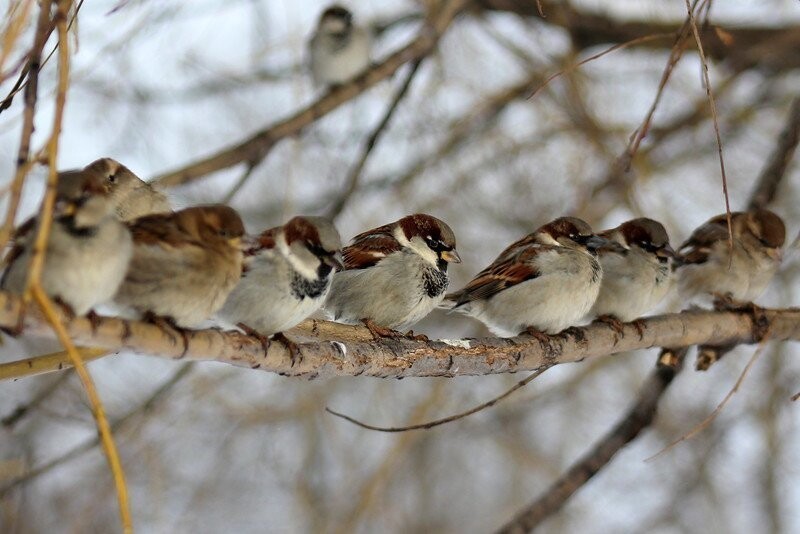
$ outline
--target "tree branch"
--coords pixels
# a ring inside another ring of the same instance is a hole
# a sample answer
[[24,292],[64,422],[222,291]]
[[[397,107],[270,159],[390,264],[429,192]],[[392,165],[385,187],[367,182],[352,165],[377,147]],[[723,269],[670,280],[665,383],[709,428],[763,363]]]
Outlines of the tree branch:
[[749,203],[749,209],[766,207],[775,196],[778,186],[784,175],[794,154],[800,138],[800,97],[796,97],[792,102],[786,124],[779,137],[775,147],[769,158],[765,167],[759,177]]
[[[287,375],[311,377],[342,376],[415,377],[477,375],[536,370],[543,366],[571,362],[655,346],[681,347],[699,344],[731,345],[760,342],[762,332],[769,330],[771,340],[800,340],[800,308],[777,310],[689,311],[644,319],[644,332],[640,339],[635,326],[626,325],[619,337],[609,325],[598,323],[572,329],[550,338],[550,343],[543,345],[528,335],[508,339],[494,338],[455,340],[418,341],[410,339],[371,339],[366,328],[312,320],[289,333],[298,338],[299,360],[294,366],[286,346],[274,340],[265,353],[261,341],[236,331],[223,331],[216,329],[178,331],[144,322],[126,320],[114,317],[101,317],[94,321],[81,317],[60,317],[71,336],[80,345],[104,348],[111,351],[126,350],[172,359],[215,361]],[[0,326],[12,327],[18,324],[22,300],[17,297],[0,292]],[[47,324],[36,311],[30,311],[24,322],[25,334],[53,336]]]
[[[713,24],[704,24],[700,29],[700,39],[707,55],[716,60],[724,60],[735,72],[751,68],[769,71],[782,71],[800,68],[800,54],[795,53],[800,47],[800,26],[773,27],[752,25],[747,27],[729,28]],[[541,1],[546,18],[540,18],[536,3],[517,0],[478,0],[477,4],[485,10],[513,12],[521,16],[534,17],[543,23],[561,27],[570,34],[574,46],[579,50],[604,44],[630,41],[648,35],[675,31],[681,22],[663,22],[620,20],[604,15],[577,9],[567,2]],[[656,41],[638,43],[638,48],[665,49],[665,43]]]
[[378,64],[372,67],[356,79],[331,90],[318,100],[286,119],[257,132],[247,139],[233,146],[224,149],[208,157],[153,178],[154,183],[163,187],[174,186],[190,182],[208,174],[245,162],[253,164],[262,160],[279,140],[298,133],[307,126],[395,73],[403,64],[420,59],[432,51],[451,22],[466,4],[468,0],[447,0],[439,12],[424,25],[416,39]]
[[544,520],[562,507],[567,500],[606,465],[611,461],[618,451],[638,436],[640,432],[651,424],[655,417],[659,401],[681,368],[659,366],[644,384],[637,399],[628,412],[606,436],[602,439],[581,459],[576,463],[538,499],[522,510],[510,521],[499,530],[499,534],[513,534],[529,532],[536,528]]

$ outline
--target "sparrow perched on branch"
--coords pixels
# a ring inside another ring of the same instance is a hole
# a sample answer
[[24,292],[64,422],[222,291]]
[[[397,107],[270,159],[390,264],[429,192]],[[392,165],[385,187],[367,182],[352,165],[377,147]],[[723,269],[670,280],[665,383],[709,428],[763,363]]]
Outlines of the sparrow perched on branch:
[[317,86],[328,86],[341,84],[349,81],[362,72],[370,65],[370,38],[368,33],[364,28],[354,25],[352,13],[342,6],[335,5],[326,9],[321,15],[316,30],[311,39],[309,45],[310,66],[313,79]]
[[597,234],[620,246],[615,248],[602,247],[598,254],[603,271],[603,278],[599,295],[592,309],[592,314],[613,324],[632,321],[640,317],[652,309],[665,297],[671,286],[672,280],[672,268],[671,261],[674,255],[666,230],[660,222],[647,218],[638,218],[626,222],[616,227]]
[[111,158],[102,158],[91,163],[82,169],[78,170],[64,171],[59,174],[59,186],[65,191],[79,191],[86,175],[91,175],[97,180],[103,183],[118,218],[123,221],[129,221],[149,214],[173,211],[165,195],[157,190],[150,184],[142,180],[122,164]]
[[447,303],[451,309],[479,319],[496,335],[507,337],[516,335],[525,330],[538,337],[544,332],[554,334],[576,324],[589,312],[599,293],[603,275],[602,268],[596,256],[599,248],[608,244],[608,240],[595,235],[587,223],[575,217],[563,217],[554,220],[506,248],[493,262],[462,289],[446,296]]
[[783,220],[772,211],[761,209],[744,212],[732,212],[732,223],[733,246],[730,248],[727,220],[725,214],[714,217],[695,230],[687,241],[678,248],[676,273],[680,295],[685,298],[706,295],[741,302],[749,302],[757,298],[764,291],[780,265],[782,253],[781,248],[785,240],[785,226]]
[[244,265],[242,278],[228,297],[219,315],[225,319],[253,330],[262,336],[271,335],[293,327],[319,309],[327,296],[335,271],[343,268],[341,261],[341,239],[337,230],[329,220],[319,217],[298,216],[293,218],[284,225],[264,231],[244,251]]
[[241,239],[244,233],[244,226],[239,216],[232,208],[222,205],[207,205],[188,208],[177,212],[150,215],[132,221],[129,225],[134,244],[134,251],[129,270],[115,298],[117,303],[129,306],[148,316],[166,318],[179,327],[192,327],[205,320],[220,309],[240,278],[242,267]]
[[[69,307],[75,314],[84,315],[95,306],[111,299],[123,280],[132,254],[132,239],[127,227],[113,215],[114,201],[108,184],[101,175],[93,172],[75,173],[68,181],[58,183],[53,223],[49,234],[40,282],[45,293]],[[20,294],[24,291],[40,219],[35,217],[30,219],[17,230],[14,239],[15,243],[5,260],[8,266],[0,283],[2,289]]]
[[324,307],[334,320],[352,324],[363,322],[377,335],[397,335],[391,329],[407,329],[431,312],[443,299],[448,283],[447,268],[449,263],[459,263],[461,260],[456,250],[456,240],[453,232],[446,223],[430,215],[417,214],[407,216],[393,223],[370,230],[356,236],[351,245],[343,249],[345,270],[336,274]]

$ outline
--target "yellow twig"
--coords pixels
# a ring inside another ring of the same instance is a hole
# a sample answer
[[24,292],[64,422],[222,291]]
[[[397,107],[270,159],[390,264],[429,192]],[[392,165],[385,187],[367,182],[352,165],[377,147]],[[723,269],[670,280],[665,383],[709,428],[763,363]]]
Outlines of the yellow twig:
[[44,261],[44,255],[52,222],[58,176],[57,171],[57,155],[67,91],[69,83],[69,50],[67,16],[72,0],[59,0],[55,20],[58,36],[58,82],[52,131],[47,144],[47,158],[49,170],[47,188],[39,214],[39,226],[34,245],[25,294],[25,299],[33,296],[67,352],[87,394],[113,478],[117,495],[123,532],[128,533],[132,532],[132,520],[124,473],[103,406],[90,375],[53,307],[52,303],[41,287],[40,279]]
[[51,301],[45,294],[38,284],[34,284],[30,289],[33,297],[39,306],[67,352],[87,394],[99,432],[102,445],[112,472],[118,498],[123,532],[128,533],[132,532],[132,522],[130,512],[130,508],[124,473],[103,406],[92,379],[72,341],[54,309]]
[[[0,364],[0,381],[12,379],[19,379],[72,368],[72,360],[66,351],[60,351]],[[76,349],[84,362],[98,359],[107,355],[112,354],[106,349],[95,348],[89,347],[81,347]]]

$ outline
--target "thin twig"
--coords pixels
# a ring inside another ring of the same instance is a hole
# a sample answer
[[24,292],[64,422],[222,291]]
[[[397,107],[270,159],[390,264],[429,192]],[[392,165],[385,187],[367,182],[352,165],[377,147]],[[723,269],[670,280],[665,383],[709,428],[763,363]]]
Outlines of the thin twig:
[[616,453],[633,440],[652,423],[656,415],[657,405],[681,368],[679,364],[676,368],[658,367],[643,386],[636,400],[625,416],[597,443],[579,460],[570,467],[559,480],[554,483],[544,494],[518,513],[506,524],[496,532],[504,534],[514,534],[532,531],[547,518],[560,509],[571,496],[612,460]]
[[375,431],[390,433],[398,433],[413,430],[428,429],[458,420],[493,406],[523,387],[542,374],[552,366],[544,366],[538,369],[500,395],[495,397],[490,400],[463,412],[424,423],[400,427],[382,427],[368,424],[360,421],[352,417],[333,410],[328,407],[325,408],[326,412],[350,422],[362,428]]
[[230,190],[225,196],[221,202],[223,204],[229,204],[242,187],[243,187],[254,171],[258,165],[258,162],[249,162],[244,172]]
[[53,394],[73,375],[68,372],[61,374],[49,384],[37,392],[30,400],[23,404],[19,404],[16,408],[7,415],[0,419],[0,424],[6,428],[10,428],[16,425],[19,421]]
[[[72,368],[71,359],[66,351],[59,351],[51,353],[13,361],[0,364],[0,380],[16,379],[40,375]],[[84,362],[92,361],[111,354],[107,349],[102,349],[86,347],[77,348]]]
[[730,256],[730,261],[732,261],[733,238],[732,227],[732,219],[723,154],[723,149],[716,108],[716,104],[710,79],[708,65],[701,38],[697,26],[692,7],[689,0],[685,0],[685,4],[688,12],[688,17],[691,28],[698,50],[701,61],[704,82],[711,112],[718,150],[718,156],[720,167],[725,205],[728,230],[729,235],[728,237]]
[[93,381],[81,358],[54,308],[50,300],[36,283],[31,289],[32,295],[47,318],[70,357],[90,402],[94,418],[100,435],[99,439],[102,445],[111,470],[117,494],[123,531],[127,534],[132,532],[132,522],[129,501],[124,473],[119,456],[103,406]]
[[753,192],[750,198],[749,209],[762,208],[766,207],[775,196],[779,184],[786,172],[800,140],[800,97],[796,97],[792,102],[785,126],[781,132],[775,147],[759,177]]
[[23,123],[20,144],[17,155],[17,169],[10,190],[9,206],[6,215],[6,219],[0,231],[0,249],[4,248],[12,234],[24,181],[33,163],[29,162],[31,138],[34,128],[34,121],[38,92],[38,80],[40,67],[41,53],[52,27],[50,19],[50,11],[53,0],[43,0],[40,5],[40,9],[33,46],[29,55],[29,70],[28,83],[25,89],[24,100]]
[[360,177],[367,160],[379,139],[386,129],[399,104],[406,95],[422,61],[425,56],[412,62],[405,79],[397,91],[381,119],[366,140],[364,144],[360,155],[345,181],[345,189],[333,203],[327,213],[327,217],[334,220],[338,217],[357,189]]
[[[65,463],[75,459],[92,450],[101,442],[99,436],[87,440],[57,457],[29,470],[0,489],[0,497],[22,484],[49,472]],[[180,366],[177,371],[152,393],[147,399],[113,422],[110,427],[112,432],[118,432],[133,418],[139,414],[146,413],[153,410],[155,406],[165,398],[167,394],[174,386],[187,377],[193,366],[192,362]]]
[[680,443],[690,439],[705,429],[717,416],[727,404],[740,387],[748,373],[757,360],[761,355],[765,346],[767,338],[765,338],[755,351],[745,366],[737,381],[728,393],[712,412],[706,418],[687,433],[683,435],[655,454],[649,457],[644,461],[648,462],[653,461]]

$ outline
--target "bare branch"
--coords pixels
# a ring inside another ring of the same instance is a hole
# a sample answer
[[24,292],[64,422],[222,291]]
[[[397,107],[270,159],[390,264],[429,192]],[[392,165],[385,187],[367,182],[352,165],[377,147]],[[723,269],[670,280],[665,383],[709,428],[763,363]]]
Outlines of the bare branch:
[[190,182],[208,174],[245,162],[252,164],[262,160],[279,140],[298,133],[307,126],[395,73],[403,64],[420,59],[432,51],[451,22],[466,4],[468,0],[448,0],[437,14],[429,22],[424,25],[416,39],[403,48],[388,57],[381,63],[372,67],[356,79],[331,90],[318,100],[286,119],[262,130],[236,145],[226,148],[208,157],[175,170],[163,174],[154,178],[154,183],[163,187],[174,186]]
[[645,383],[632,407],[604,438],[599,441],[586,455],[577,462],[539,498],[521,511],[510,521],[497,531],[503,534],[514,534],[532,531],[551,515],[560,509],[571,496],[612,460],[616,453],[633,440],[654,421],[659,401],[681,368],[676,368],[659,366]]
[[[371,339],[366,328],[318,321],[308,321],[303,328],[290,331],[290,335],[307,339],[316,331],[326,331],[322,336],[298,344],[299,361],[293,366],[289,351],[281,342],[273,341],[266,353],[260,341],[237,331],[223,331],[216,329],[176,331],[148,323],[101,316],[94,323],[85,317],[70,318],[62,315],[62,320],[73,340],[80,345],[104,348],[111,351],[126,350],[172,359],[215,361],[287,375],[309,377],[343,375],[355,376],[362,375],[384,377],[481,375],[536,370],[546,365],[566,363],[639,349],[660,346],[681,347],[705,343],[719,345],[759,342],[767,324],[771,340],[800,340],[800,308],[778,310],[771,309],[724,311],[693,310],[645,319],[642,337],[633,325],[625,325],[619,340],[611,326],[601,323],[571,329],[550,338],[550,342],[543,345],[528,335],[508,339],[494,338],[455,340],[420,341],[411,339]],[[10,327],[18,324],[22,303],[20,298],[0,292],[0,326]],[[31,311],[24,321],[25,332],[34,335],[52,335],[48,326],[38,313]]]
[[786,124],[779,137],[775,147],[758,179],[756,186],[751,196],[749,205],[750,209],[766,207],[773,199],[777,191],[778,186],[784,175],[793,157],[800,138],[800,97],[796,97],[792,102]]
[[402,84],[397,91],[386,111],[365,142],[358,160],[352,168],[345,182],[345,189],[338,198],[334,200],[327,214],[330,219],[336,219],[356,191],[364,167],[378,140],[385,131],[400,102],[405,96],[418,70],[423,58],[413,62]]

